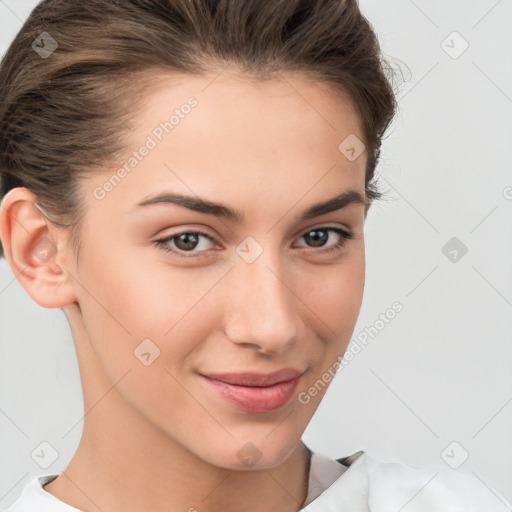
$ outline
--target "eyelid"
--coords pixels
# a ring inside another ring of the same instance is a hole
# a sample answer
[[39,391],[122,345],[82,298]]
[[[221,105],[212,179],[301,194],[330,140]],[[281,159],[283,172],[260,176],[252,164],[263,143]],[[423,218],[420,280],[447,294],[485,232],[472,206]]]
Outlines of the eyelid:
[[[191,233],[200,234],[210,238],[213,242],[217,242],[217,236],[209,232],[208,228],[200,227],[196,227],[192,224],[181,229],[160,236],[154,241],[173,238],[186,233]],[[323,223],[314,223],[309,226],[302,228],[293,235],[293,238],[299,238],[312,231],[322,229],[329,229],[329,228],[342,230],[349,235],[354,234],[353,229],[346,225],[339,223],[335,225],[330,225],[328,221]]]
[[158,240],[169,239],[187,233],[201,234],[209,238],[213,241],[216,242],[218,238],[216,234],[214,234],[207,228],[203,227],[203,225],[195,227],[192,223],[192,225],[185,225],[185,229],[180,227],[168,233],[165,229],[163,232],[164,234],[157,237],[158,238],[154,241]]
[[301,228],[293,237],[299,237],[311,231],[322,229],[326,229],[330,228],[335,229],[339,229],[348,233],[352,233],[354,231],[347,225],[339,222],[336,224],[332,225],[327,221],[322,222],[316,222],[304,228]]

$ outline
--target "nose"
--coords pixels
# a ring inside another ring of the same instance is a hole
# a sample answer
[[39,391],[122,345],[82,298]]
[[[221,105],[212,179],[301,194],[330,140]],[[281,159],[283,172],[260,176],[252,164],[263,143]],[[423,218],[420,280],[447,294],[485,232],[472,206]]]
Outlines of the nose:
[[236,262],[227,286],[229,286],[227,312],[225,329],[228,339],[237,344],[251,346],[261,353],[279,355],[289,350],[297,340],[299,313],[297,306],[298,297],[294,296],[292,283],[288,282],[286,276],[283,276],[276,258],[266,256],[270,251],[264,251],[255,262],[249,263],[241,260]]

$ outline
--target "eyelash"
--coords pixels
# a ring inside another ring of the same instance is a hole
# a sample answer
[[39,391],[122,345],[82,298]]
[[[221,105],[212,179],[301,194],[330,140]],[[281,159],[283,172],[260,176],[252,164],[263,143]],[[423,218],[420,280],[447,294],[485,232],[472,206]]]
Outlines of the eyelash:
[[[334,232],[340,236],[340,240],[335,244],[331,246],[327,249],[323,249],[316,251],[312,248],[314,252],[317,252],[323,254],[330,254],[339,251],[345,247],[346,247],[348,241],[354,238],[354,234],[351,232],[343,230],[339,228],[326,226],[318,228],[311,229],[302,235],[301,237],[315,231],[321,231]],[[184,232],[177,233],[165,238],[159,239],[154,241],[155,246],[169,253],[172,253],[178,257],[189,258],[195,258],[207,256],[206,251],[201,251],[198,255],[190,256],[184,254],[178,250],[171,248],[168,244],[168,242],[184,234],[190,234],[201,235],[211,240],[213,239],[206,233],[199,231],[182,231]]]

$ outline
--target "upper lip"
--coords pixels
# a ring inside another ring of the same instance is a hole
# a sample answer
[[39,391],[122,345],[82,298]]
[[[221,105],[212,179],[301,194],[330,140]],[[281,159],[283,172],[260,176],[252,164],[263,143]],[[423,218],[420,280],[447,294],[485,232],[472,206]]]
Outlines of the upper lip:
[[296,378],[304,373],[304,371],[291,368],[286,368],[270,373],[244,372],[217,373],[201,374],[208,378],[221,381],[228,384],[246,386],[256,386],[261,387],[274,385],[278,383],[285,382]]

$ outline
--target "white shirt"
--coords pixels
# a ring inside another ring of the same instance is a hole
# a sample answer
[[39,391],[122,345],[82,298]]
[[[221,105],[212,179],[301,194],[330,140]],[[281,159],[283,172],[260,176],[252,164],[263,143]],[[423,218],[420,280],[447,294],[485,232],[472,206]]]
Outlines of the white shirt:
[[[312,452],[309,479],[308,494],[301,512],[502,512],[512,512],[512,504],[499,492],[476,477],[450,469],[436,470],[416,469],[399,462],[380,462],[365,452],[357,452],[351,456],[336,460]],[[58,476],[58,474],[48,474],[33,478],[25,487],[20,496],[5,512],[83,512],[58,499],[43,489],[44,485]]]

